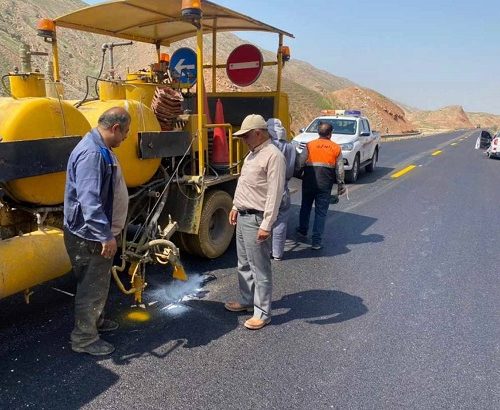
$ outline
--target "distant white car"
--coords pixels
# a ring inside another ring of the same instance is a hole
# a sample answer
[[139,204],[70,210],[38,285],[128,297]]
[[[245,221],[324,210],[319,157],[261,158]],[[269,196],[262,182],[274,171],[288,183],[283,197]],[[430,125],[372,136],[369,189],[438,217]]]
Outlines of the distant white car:
[[[368,119],[362,116],[360,111],[336,110],[326,110],[326,114],[316,118],[304,129],[302,129],[300,134],[293,138],[292,143],[300,153],[307,143],[318,138],[318,127],[321,122],[326,122],[331,124],[333,128],[333,133],[330,139],[341,146],[344,163],[345,175],[346,182],[355,183],[359,175],[359,170],[364,166],[367,172],[373,172],[377,164],[380,147],[380,135],[372,130]],[[332,115],[327,111],[332,111]]]
[[500,157],[500,132],[496,134],[495,135],[492,140],[490,145],[486,151],[487,154],[489,158],[491,158],[496,157],[496,158]]
[[486,149],[490,147],[493,138],[490,132],[484,130],[483,129],[477,139],[475,147],[477,149]]

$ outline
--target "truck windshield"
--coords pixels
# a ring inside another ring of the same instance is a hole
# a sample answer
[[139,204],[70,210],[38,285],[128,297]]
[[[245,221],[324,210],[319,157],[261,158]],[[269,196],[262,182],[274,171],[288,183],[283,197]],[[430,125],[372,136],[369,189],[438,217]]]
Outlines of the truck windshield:
[[330,123],[332,125],[334,134],[341,134],[352,135],[356,134],[356,120],[349,120],[337,118],[324,118],[322,119],[317,119],[312,122],[306,130],[306,132],[317,133],[319,124],[322,122]]

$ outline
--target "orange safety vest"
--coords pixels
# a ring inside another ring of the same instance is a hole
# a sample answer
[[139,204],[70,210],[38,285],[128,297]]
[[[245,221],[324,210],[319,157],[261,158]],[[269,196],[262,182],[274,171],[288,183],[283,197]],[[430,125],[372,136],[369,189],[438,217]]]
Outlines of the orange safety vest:
[[319,138],[308,143],[307,146],[308,153],[308,157],[306,161],[306,166],[315,166],[331,168],[335,168],[337,159],[341,153],[341,147],[334,142],[328,139]]
[[341,147],[337,144],[328,139],[321,138],[312,141],[307,144],[307,148],[308,156],[305,164],[303,180],[303,190],[311,191],[330,191],[335,180],[336,174],[336,164],[337,160],[341,154]]

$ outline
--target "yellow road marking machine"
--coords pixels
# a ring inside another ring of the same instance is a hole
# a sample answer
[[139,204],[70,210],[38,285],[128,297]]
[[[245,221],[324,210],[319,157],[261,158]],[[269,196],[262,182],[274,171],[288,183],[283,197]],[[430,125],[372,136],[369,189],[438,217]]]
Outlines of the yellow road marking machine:
[[[129,137],[116,151],[129,191],[129,210],[127,232],[121,245],[121,265],[113,267],[113,275],[120,289],[140,302],[146,283],[146,265],[151,264],[172,264],[175,278],[186,279],[179,255],[179,249],[208,258],[216,258],[226,251],[235,229],[227,222],[234,191],[245,151],[232,134],[245,116],[252,113],[279,118],[289,131],[288,96],[282,90],[282,71],[290,51],[283,43],[284,37],[294,37],[289,33],[209,1],[153,0],[118,0],[87,7],[54,19],[42,19],[38,26],[38,35],[51,46],[51,73],[47,76],[31,69],[31,50],[23,44],[21,48],[22,68],[2,76],[2,83],[10,96],[0,99],[0,298],[24,291],[27,296],[31,287],[69,272],[71,267],[64,247],[62,229],[62,207],[67,159],[77,143],[97,122],[99,115],[110,107],[123,106],[133,117]],[[73,101],[64,99],[64,85],[61,80],[57,35],[61,28],[103,34],[121,40],[102,45],[103,54],[108,53],[110,66],[107,75],[97,77],[98,98]],[[249,57],[235,50],[232,61],[221,63],[217,60],[217,33],[229,31],[258,31],[276,34],[278,39],[276,59],[272,61]],[[242,75],[252,82],[266,67],[274,67],[277,74],[275,90],[263,92],[218,92],[216,70],[224,67],[230,78]],[[128,73],[123,80],[116,75],[113,63],[113,48],[130,44],[137,41],[151,48],[152,63],[146,70]],[[177,41],[196,37],[196,49],[181,48],[170,56],[162,49]],[[223,103],[225,120],[221,123],[211,122],[209,115],[219,103]],[[212,43],[212,61],[204,62],[203,43],[208,40]],[[127,270],[130,276],[130,286],[122,284],[119,273]],[[204,75],[212,77],[211,91],[205,92]],[[214,161],[215,150],[219,157],[225,158],[223,165]],[[214,138],[222,132],[224,145]]]

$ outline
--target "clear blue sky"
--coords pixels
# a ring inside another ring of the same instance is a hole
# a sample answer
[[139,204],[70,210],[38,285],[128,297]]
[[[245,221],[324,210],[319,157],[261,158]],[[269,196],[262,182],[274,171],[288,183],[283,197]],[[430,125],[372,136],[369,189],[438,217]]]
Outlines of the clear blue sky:
[[[294,34],[296,38],[285,40],[291,48],[292,58],[306,61],[335,75],[345,77],[363,86],[371,88],[399,102],[422,109],[436,109],[449,105],[462,105],[466,111],[479,111],[500,114],[500,1],[486,0],[424,0],[416,1],[394,0],[356,0],[350,1],[316,0],[214,0],[214,2],[245,14]],[[241,37],[269,50],[275,50],[277,43],[276,36],[254,33],[236,33]],[[88,4],[100,2],[88,0]]]

